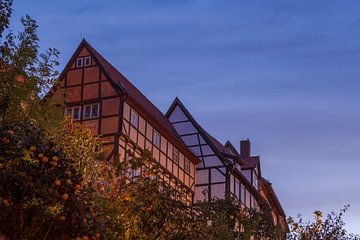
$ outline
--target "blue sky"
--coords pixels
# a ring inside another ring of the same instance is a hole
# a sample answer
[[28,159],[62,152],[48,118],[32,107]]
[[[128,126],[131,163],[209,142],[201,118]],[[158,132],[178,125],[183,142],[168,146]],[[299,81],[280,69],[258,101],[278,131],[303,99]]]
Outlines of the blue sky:
[[359,177],[360,159],[360,0],[339,1],[319,0],[287,1],[283,0],[243,1],[188,0],[176,1],[163,0],[83,1],[65,1],[15,0],[13,22],[17,27],[21,16],[28,14],[38,21],[41,48],[56,47],[61,51],[61,66],[65,64],[83,37],[84,37],[162,110],[166,111],[175,96],[179,97],[202,126],[222,141],[229,139],[238,146],[239,140],[249,137],[252,141],[254,153],[261,155],[263,176],[272,182],[287,214],[295,217],[298,212],[308,217],[313,210],[320,209],[326,212],[339,209],[346,204],[352,205],[346,217],[347,227],[350,231],[360,233],[360,182]]

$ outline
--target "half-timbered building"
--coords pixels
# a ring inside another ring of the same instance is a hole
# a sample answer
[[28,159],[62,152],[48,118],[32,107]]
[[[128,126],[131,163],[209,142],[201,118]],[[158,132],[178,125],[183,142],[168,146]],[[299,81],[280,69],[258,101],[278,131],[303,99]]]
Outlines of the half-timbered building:
[[[222,199],[231,195],[239,199],[244,206],[249,207],[257,208],[259,196],[257,180],[258,175],[254,175],[254,180],[245,176],[243,168],[245,166],[247,167],[245,171],[254,171],[250,166],[257,157],[242,158],[233,145],[229,141],[224,145],[202,128],[178,98],[176,98],[166,114],[181,139],[192,152],[198,157],[200,161],[196,166],[195,201],[210,200],[217,198]],[[252,176],[250,173],[246,175]],[[256,167],[260,167],[258,164]]]
[[267,180],[263,178],[261,178],[259,182],[260,189],[260,193],[263,198],[267,202],[270,207],[271,205],[271,214],[273,222],[273,223],[281,229],[281,234],[280,239],[286,239],[285,232],[286,234],[289,230],[286,219],[286,215],[276,194],[272,186],[272,183]]
[[[261,175],[260,160],[259,156],[251,156],[251,144],[249,140],[240,141],[240,150],[239,152],[229,140],[223,144],[201,127],[180,100],[176,98],[165,115],[155,106],[123,75],[116,69],[84,39],[76,50],[60,75],[58,83],[50,93],[62,96],[65,103],[64,115],[70,115],[75,119],[91,130],[94,134],[99,135],[106,141],[107,153],[107,161],[115,158],[126,159],[129,149],[139,156],[147,149],[151,152],[153,158],[162,168],[162,178],[178,192],[178,197],[188,204],[198,201],[209,201],[214,198],[225,198],[229,196],[235,196],[245,207],[258,208],[259,199],[264,199],[272,207],[274,222],[284,223],[285,215],[272,187]],[[133,178],[142,172],[133,171]]]
[[[83,40],[60,75],[58,85],[52,90],[59,94],[63,94],[65,102],[65,114],[70,115],[91,130],[94,134],[99,135],[106,141],[107,159],[113,159],[115,155],[122,159],[126,158],[129,150],[134,151],[139,157],[147,148],[152,154],[154,160],[158,162],[163,170],[162,178],[178,192],[178,197],[188,204],[192,204],[195,187],[195,166],[198,161],[196,157],[183,143],[177,136],[176,131],[165,116],[126,78],[118,71],[87,42]],[[133,171],[134,177],[141,173]]]

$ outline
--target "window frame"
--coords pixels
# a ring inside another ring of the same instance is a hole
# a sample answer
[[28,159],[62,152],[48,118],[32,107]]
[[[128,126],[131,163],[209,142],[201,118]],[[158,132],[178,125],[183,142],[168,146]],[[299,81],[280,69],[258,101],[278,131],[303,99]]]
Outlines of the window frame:
[[[83,110],[83,119],[89,119],[98,118],[100,116],[99,109],[100,111],[100,107],[99,103],[94,103],[92,104],[88,104],[84,105]],[[89,107],[90,107],[90,115],[88,117],[84,114],[86,114],[86,108]],[[93,107],[97,106],[95,107],[97,107],[97,114],[95,117],[93,114]]]
[[[84,67],[91,66],[92,62],[92,60],[91,56],[86,56],[88,57],[84,57],[83,64]],[[87,60],[89,60],[89,64],[86,64]]]
[[[161,136],[159,132],[154,128],[153,131],[153,140],[152,138],[153,145],[154,145],[159,148],[160,148],[161,144]],[[159,141],[156,141],[157,140]]]
[[[135,110],[131,109],[130,114],[130,124],[137,129],[139,124],[139,115]],[[135,117],[136,115],[135,121],[136,119],[136,125],[133,121],[133,116]]]
[[[66,107],[64,112],[64,116],[68,116],[69,115],[75,120],[80,120],[81,116],[81,106],[74,106],[70,107]],[[75,109],[78,109],[78,116],[76,119],[74,116]],[[67,112],[70,110],[70,113]]]
[[[78,57],[76,60],[76,65],[75,63],[76,67],[76,68],[80,68],[84,66],[84,58],[82,57]],[[81,63],[82,64],[79,64],[79,60]]]

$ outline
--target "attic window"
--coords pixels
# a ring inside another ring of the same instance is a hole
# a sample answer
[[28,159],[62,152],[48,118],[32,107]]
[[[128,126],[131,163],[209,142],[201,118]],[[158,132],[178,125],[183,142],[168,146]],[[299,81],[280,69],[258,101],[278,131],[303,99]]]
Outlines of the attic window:
[[85,57],[84,59],[85,63],[84,61],[84,66],[90,66],[91,64],[91,56],[87,56],[89,57]]
[[85,59],[81,58],[77,58],[76,63],[76,67],[79,68],[79,67],[83,67],[83,60]]

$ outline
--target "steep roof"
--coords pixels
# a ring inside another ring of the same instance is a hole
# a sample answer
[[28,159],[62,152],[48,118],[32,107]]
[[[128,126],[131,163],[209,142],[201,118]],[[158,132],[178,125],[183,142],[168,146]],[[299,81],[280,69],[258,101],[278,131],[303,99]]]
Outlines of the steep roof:
[[[124,94],[128,97],[134,102],[151,118],[164,130],[170,135],[174,144],[187,155],[192,162],[197,163],[199,162],[198,158],[190,151],[178,136],[176,131],[173,127],[169,121],[161,111],[148,99],[122,74],[110,63],[97,51],[84,39],[82,41],[61,74],[60,75],[59,79],[61,79],[70,67],[72,62],[78,54],[83,47],[86,47],[87,49],[97,62],[101,69],[104,73],[109,79],[110,83],[119,91]],[[55,92],[53,88],[51,92]]]
[[108,75],[110,79],[116,82],[125,90],[129,97],[139,105],[151,116],[160,124],[166,128],[174,137],[177,137],[177,133],[169,121],[159,109],[147,98],[143,95],[141,91],[137,88],[122,74],[111,64],[99,53],[88,43],[86,41],[89,51],[93,53],[98,60],[100,65],[104,68],[104,70]]
[[[207,142],[214,151],[219,158],[226,164],[229,165],[233,165],[232,161],[228,160],[228,156],[231,155],[236,158],[236,157],[229,148],[225,146],[201,127],[186,108],[180,100],[180,99],[176,97],[172,104],[169,108],[166,114],[165,114],[167,118],[169,118],[171,114],[178,105],[182,110],[183,110],[185,114],[197,129],[202,136]],[[254,196],[259,197],[259,194],[255,188],[245,176],[240,172],[238,172],[238,174],[243,181],[243,182],[247,184],[248,188],[254,195]],[[236,168],[235,169],[235,171],[239,171]]]

